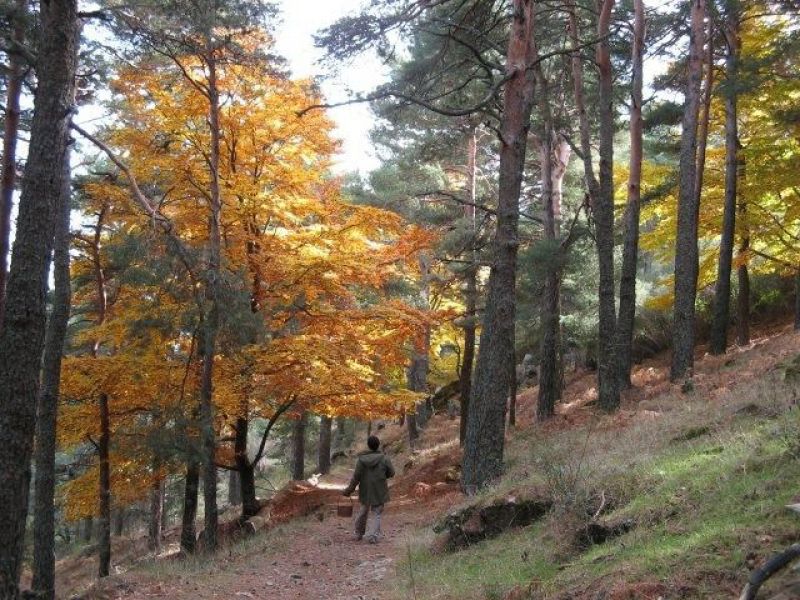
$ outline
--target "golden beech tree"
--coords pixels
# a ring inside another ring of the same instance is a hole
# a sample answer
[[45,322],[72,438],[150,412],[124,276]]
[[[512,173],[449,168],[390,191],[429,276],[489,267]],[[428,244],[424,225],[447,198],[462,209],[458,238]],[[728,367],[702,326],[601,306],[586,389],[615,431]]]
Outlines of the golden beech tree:
[[[301,114],[304,107],[319,101],[310,82],[292,81],[259,62],[220,61],[217,77],[220,100],[220,151],[218,172],[222,206],[220,223],[222,260],[218,286],[223,308],[214,364],[213,395],[218,466],[240,472],[245,517],[258,510],[253,477],[272,425],[280,416],[296,417],[306,411],[366,419],[396,415],[420,396],[405,390],[400,381],[413,332],[436,321],[436,315],[391,299],[385,288],[389,280],[416,270],[416,252],[431,244],[431,236],[388,211],[343,202],[338,181],[328,172],[336,145],[325,113]],[[202,68],[186,58],[183,72],[170,63],[153,61],[122,70],[114,84],[117,125],[106,132],[107,150],[124,173],[91,183],[87,194],[116,207],[106,215],[119,235],[150,239],[151,247],[173,261],[160,282],[134,276],[117,287],[112,312],[82,335],[105,340],[105,353],[72,358],[64,383],[68,415],[63,421],[62,442],[74,445],[94,438],[98,412],[89,400],[102,391],[108,398],[112,444],[110,459],[115,498],[132,498],[123,483],[162,475],[170,466],[143,443],[152,431],[193,438],[198,401],[196,332],[203,315],[200,265],[205,261],[209,195],[207,106],[192,81],[192,73]],[[90,472],[68,485],[67,500],[89,507],[84,487],[94,475]],[[268,425],[256,450],[247,446],[249,424],[253,419],[264,419]],[[131,199],[126,184],[145,196],[155,212],[145,216]],[[156,215],[169,234],[155,243],[152,227]],[[187,427],[166,426],[168,419],[186,421]],[[184,449],[193,445],[183,440],[172,445]],[[258,44],[260,35],[240,43]]]
[[[735,265],[762,273],[799,274],[800,269],[800,132],[786,118],[800,110],[800,85],[795,77],[769,76],[773,71],[790,73],[797,69],[793,53],[782,53],[781,48],[789,34],[788,24],[780,18],[760,18],[755,3],[743,17],[741,31],[741,72],[737,78],[739,160]],[[715,282],[725,189],[725,148],[721,143],[725,125],[724,90],[720,88],[712,100],[709,143],[701,199],[699,224],[700,252],[699,289],[707,288]],[[642,239],[642,246],[667,263],[674,251],[675,212],[673,196],[668,195],[645,206],[641,216],[647,227]],[[653,188],[661,186],[671,176],[669,167],[646,163],[643,186]],[[671,292],[651,298],[653,306],[668,306],[672,300]]]

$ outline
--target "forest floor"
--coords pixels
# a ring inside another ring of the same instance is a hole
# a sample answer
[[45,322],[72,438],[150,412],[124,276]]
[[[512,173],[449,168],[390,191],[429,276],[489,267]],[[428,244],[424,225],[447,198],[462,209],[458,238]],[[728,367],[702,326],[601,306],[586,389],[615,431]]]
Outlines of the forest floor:
[[[786,366],[800,353],[800,336],[786,323],[760,329],[751,344],[715,358],[698,349],[694,380],[689,388],[668,381],[668,356],[659,356],[635,368],[634,389],[625,393],[620,411],[610,416],[597,410],[594,372],[572,372],[556,417],[544,425],[533,423],[536,388],[524,390],[518,398],[518,424],[508,433],[507,472],[502,481],[473,499],[464,499],[453,480],[458,468],[457,421],[438,414],[429,424],[414,452],[409,451],[403,428],[389,423],[379,432],[400,472],[392,487],[393,499],[384,519],[385,538],[377,546],[351,541],[351,520],[336,517],[337,489],[346,482],[352,458],[339,463],[331,476],[321,479],[315,504],[287,495],[285,505],[307,509],[256,536],[228,545],[212,558],[173,559],[176,531],[170,532],[170,547],[163,557],[155,560],[140,549],[117,553],[114,576],[91,586],[85,572],[94,565],[94,557],[71,558],[59,563],[62,597],[92,599],[196,598],[353,599],[498,600],[502,599],[649,600],[734,598],[753,567],[800,537],[800,522],[784,506],[800,500],[800,411],[796,410],[798,384],[785,380]],[[512,496],[546,493],[557,501],[554,509],[541,521],[452,553],[443,552],[430,527],[447,513],[472,503],[484,504]],[[608,501],[602,520],[607,523],[626,519],[636,524],[633,530],[605,543],[578,548],[571,543],[576,523],[569,499],[600,497]],[[798,576],[790,572],[771,587],[790,581]]]

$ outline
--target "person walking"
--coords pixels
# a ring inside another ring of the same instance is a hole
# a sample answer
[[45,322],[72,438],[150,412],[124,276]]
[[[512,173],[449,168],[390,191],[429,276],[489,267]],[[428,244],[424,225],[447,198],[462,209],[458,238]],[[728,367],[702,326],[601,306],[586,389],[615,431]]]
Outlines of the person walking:
[[389,500],[389,493],[387,480],[395,475],[395,470],[390,460],[380,449],[380,440],[375,436],[370,436],[367,441],[368,449],[358,455],[354,473],[349,484],[341,493],[345,496],[350,496],[358,486],[359,490],[359,501],[361,505],[355,523],[355,542],[363,539],[366,533],[369,511],[373,512],[373,527],[367,538],[369,543],[376,543],[381,535],[381,525],[382,515],[385,505]]

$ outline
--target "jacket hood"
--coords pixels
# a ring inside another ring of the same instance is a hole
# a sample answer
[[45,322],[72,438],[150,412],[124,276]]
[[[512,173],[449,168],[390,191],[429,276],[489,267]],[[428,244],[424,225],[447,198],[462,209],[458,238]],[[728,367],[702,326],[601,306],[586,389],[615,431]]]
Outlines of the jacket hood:
[[372,468],[379,464],[382,460],[384,456],[382,452],[367,452],[359,456],[359,461],[363,463],[367,467]]

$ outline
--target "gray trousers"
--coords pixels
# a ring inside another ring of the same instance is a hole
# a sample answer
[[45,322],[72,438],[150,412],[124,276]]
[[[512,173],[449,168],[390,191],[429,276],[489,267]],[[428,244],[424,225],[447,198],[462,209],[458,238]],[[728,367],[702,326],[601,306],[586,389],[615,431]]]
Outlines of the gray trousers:
[[370,532],[367,536],[368,540],[376,542],[381,534],[381,525],[382,515],[384,508],[384,504],[372,506],[361,504],[360,508],[355,521],[355,533],[358,538],[363,538],[366,534],[368,514],[371,509],[373,516],[372,528]]

